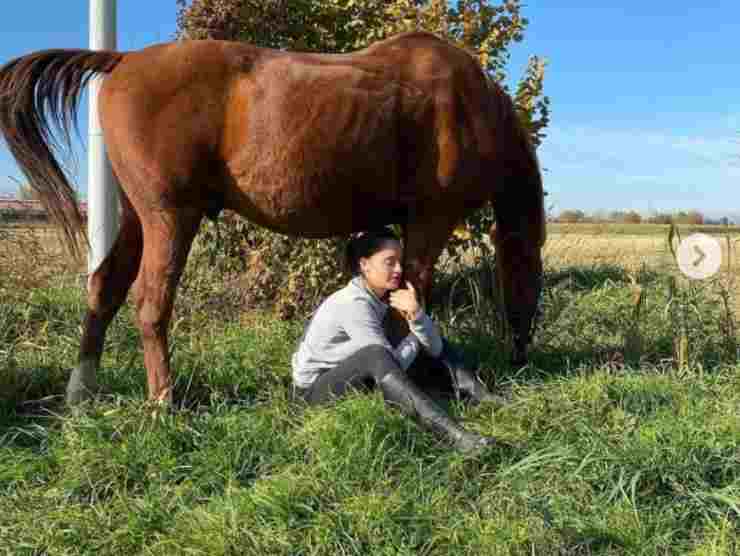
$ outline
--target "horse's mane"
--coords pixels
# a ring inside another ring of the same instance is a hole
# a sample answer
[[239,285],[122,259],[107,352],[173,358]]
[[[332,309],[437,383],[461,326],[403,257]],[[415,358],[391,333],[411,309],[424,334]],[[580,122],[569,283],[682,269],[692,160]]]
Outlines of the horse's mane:
[[519,161],[523,163],[524,169],[529,175],[536,176],[536,180],[532,184],[535,188],[532,192],[535,198],[534,203],[537,208],[532,215],[536,214],[534,223],[539,227],[539,240],[540,246],[544,245],[546,238],[546,215],[541,170],[536,152],[536,148],[531,136],[520,115],[511,97],[493,78],[482,70],[490,92],[489,99],[492,103],[492,108],[495,113],[496,125],[511,132],[511,136],[515,137],[521,150],[521,157]]
[[483,72],[486,80],[488,89],[491,93],[489,97],[495,104],[494,109],[498,119],[497,124],[504,127],[504,129],[510,129],[520,142],[526,153],[527,163],[530,168],[535,169],[539,172],[540,168],[536,152],[536,148],[531,136],[524,123],[510,95],[488,74]]

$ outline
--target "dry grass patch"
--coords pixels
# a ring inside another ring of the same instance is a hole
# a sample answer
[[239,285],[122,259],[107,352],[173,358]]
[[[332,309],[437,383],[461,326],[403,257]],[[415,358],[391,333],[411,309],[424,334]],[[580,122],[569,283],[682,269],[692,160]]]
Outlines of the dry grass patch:
[[37,288],[63,275],[73,273],[81,274],[85,272],[86,261],[75,262],[65,253],[60,236],[54,228],[44,225],[0,225],[0,286],[0,292],[8,293],[30,288]]

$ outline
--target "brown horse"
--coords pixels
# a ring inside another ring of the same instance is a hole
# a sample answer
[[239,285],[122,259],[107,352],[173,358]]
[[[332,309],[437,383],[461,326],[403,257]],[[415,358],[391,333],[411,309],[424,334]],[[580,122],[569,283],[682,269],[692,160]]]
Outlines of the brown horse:
[[424,297],[429,290],[433,267],[455,225],[487,202],[493,202],[497,223],[495,246],[508,317],[515,339],[514,360],[524,362],[541,285],[541,249],[545,236],[543,189],[536,155],[508,94],[489,80],[472,55],[429,33],[401,34],[350,54],[291,53],[224,41],[181,41],[128,52],[48,49],[13,60],[0,69],[0,128],[15,158],[57,222],[63,226],[71,248],[76,250],[82,229],[74,193],[50,148],[54,122],[67,147],[80,93],[93,73],[109,74],[99,94],[99,114],[109,157],[121,190],[121,229],[110,254],[89,279],[88,306],[77,366],[67,389],[68,402],[78,401],[94,390],[106,329],[134,283],[137,320],[142,336],[150,399],[172,399],[167,333],[176,287],[201,220],[227,207],[276,232],[314,238],[342,235],[393,222],[402,225],[406,276]]

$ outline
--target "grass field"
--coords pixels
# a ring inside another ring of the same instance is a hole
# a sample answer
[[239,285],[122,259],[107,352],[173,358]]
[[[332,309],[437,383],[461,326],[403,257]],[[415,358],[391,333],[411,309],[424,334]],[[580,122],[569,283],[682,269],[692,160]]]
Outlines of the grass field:
[[[590,265],[616,265],[633,274],[644,267],[663,273],[675,275],[680,278],[680,272],[668,245],[669,226],[646,224],[631,225],[575,224],[549,224],[548,229],[548,240],[543,252],[547,263],[551,268]],[[694,233],[704,233],[716,238],[722,247],[722,264],[721,275],[734,301],[734,308],[740,308],[740,226],[726,228],[721,226],[679,226],[679,237],[683,239]],[[674,239],[674,249],[678,244],[678,240]]]
[[[492,388],[510,393],[512,403],[504,408],[449,406],[450,411],[472,429],[498,437],[500,443],[481,457],[469,460],[455,454],[399,414],[384,407],[380,395],[354,396],[327,407],[311,408],[288,401],[289,359],[303,324],[241,311],[206,263],[192,257],[176,309],[172,346],[178,406],[172,413],[154,415],[144,401],[146,382],[138,335],[126,306],[110,329],[100,382],[104,390],[95,403],[72,410],[60,403],[66,379],[74,364],[84,307],[79,268],[64,262],[50,235],[0,234],[0,553],[26,555],[108,554],[215,555],[482,555],[728,555],[740,553],[740,364],[738,360],[738,262],[728,255],[721,274],[703,283],[681,279],[666,245],[666,229],[650,233],[551,226],[545,253],[547,268],[544,314],[528,367],[511,368],[492,302],[480,296],[473,272],[457,282],[467,295],[432,309],[445,334],[459,345]],[[724,237],[730,255],[739,235]]]

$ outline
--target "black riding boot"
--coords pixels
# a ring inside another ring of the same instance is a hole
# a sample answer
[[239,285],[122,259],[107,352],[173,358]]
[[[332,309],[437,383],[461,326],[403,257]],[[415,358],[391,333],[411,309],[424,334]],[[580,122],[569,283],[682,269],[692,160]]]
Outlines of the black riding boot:
[[492,394],[478,376],[473,372],[465,368],[463,358],[450,345],[446,340],[443,340],[443,350],[439,359],[449,372],[457,401],[465,400],[472,405],[476,405],[482,402],[487,402],[502,406],[506,404],[507,400],[503,397]]
[[486,437],[474,432],[467,431],[446,414],[444,410],[440,407],[412,381],[403,372],[389,372],[381,379],[379,386],[386,402],[399,406],[404,412],[412,417],[421,425],[452,442],[456,449],[463,453],[473,453],[493,444],[495,440],[490,437]]

